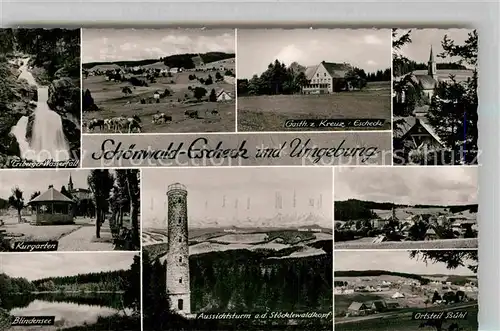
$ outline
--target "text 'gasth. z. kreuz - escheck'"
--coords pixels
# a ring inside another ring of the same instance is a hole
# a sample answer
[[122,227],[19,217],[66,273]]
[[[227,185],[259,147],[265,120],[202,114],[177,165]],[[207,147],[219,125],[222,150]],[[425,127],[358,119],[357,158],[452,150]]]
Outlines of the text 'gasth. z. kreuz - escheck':
[[358,128],[379,128],[384,126],[386,120],[380,119],[289,119],[284,122],[284,127],[287,128],[349,128],[355,129]]
[[249,151],[249,143],[245,140],[240,141],[237,147],[227,148],[226,143],[221,141],[209,144],[208,138],[195,138],[191,143],[179,142],[170,142],[165,149],[154,149],[150,147],[143,149],[137,148],[137,144],[131,144],[127,147],[121,142],[110,139],[103,140],[100,151],[92,153],[92,159],[97,160],[113,161],[130,160],[177,160],[182,157],[192,160],[203,159],[237,159],[244,160],[248,159],[275,158],[287,157],[294,158],[310,159],[312,163],[317,163],[324,158],[355,158],[364,163],[379,153],[378,147],[372,146],[347,146],[345,139],[338,142],[334,142],[333,146],[322,147],[318,146],[310,139],[295,138],[281,143],[277,146],[255,146],[253,151]]

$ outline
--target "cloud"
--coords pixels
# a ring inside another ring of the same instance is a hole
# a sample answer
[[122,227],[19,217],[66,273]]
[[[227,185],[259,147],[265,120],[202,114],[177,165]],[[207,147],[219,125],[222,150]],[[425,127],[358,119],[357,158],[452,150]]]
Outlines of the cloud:
[[372,60],[369,60],[365,63],[369,66],[376,66],[377,64],[376,62]]
[[477,168],[473,167],[422,167],[358,168],[350,167],[336,169],[334,179],[335,191],[335,200],[356,199],[383,202],[391,202],[410,205],[419,204],[452,205],[457,204],[477,204]]
[[190,37],[183,35],[169,35],[162,38],[161,41],[163,43],[175,45],[184,45],[188,44],[192,42],[192,40]]
[[277,59],[281,62],[286,63],[284,64],[289,65],[294,62],[299,62],[299,63],[304,60],[305,56],[305,52],[294,44],[292,44],[283,48],[275,57],[275,59]]
[[121,50],[126,51],[132,50],[137,48],[137,46],[138,45],[134,44],[128,42],[123,44],[120,47]]
[[369,34],[371,35],[365,35],[363,38],[364,43],[368,44],[369,45],[379,45],[383,44],[383,41],[377,36],[373,35]]

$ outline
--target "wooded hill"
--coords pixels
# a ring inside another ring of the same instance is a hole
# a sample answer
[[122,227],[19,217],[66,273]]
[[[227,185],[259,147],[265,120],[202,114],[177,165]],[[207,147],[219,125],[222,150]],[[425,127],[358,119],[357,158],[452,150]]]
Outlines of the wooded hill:
[[396,272],[389,271],[383,270],[364,270],[360,271],[352,270],[347,271],[334,271],[334,277],[376,277],[386,275],[412,279],[420,281],[424,285],[429,283],[430,281],[429,279],[424,277],[420,275],[408,273]]
[[172,68],[173,67],[188,69],[192,69],[195,68],[195,64],[192,59],[194,57],[199,55],[202,59],[204,63],[209,63],[226,59],[235,58],[235,53],[213,52],[210,52],[202,54],[194,54],[190,53],[184,54],[177,54],[157,59],[133,60],[126,61],[106,62],[94,62],[81,64],[84,69],[89,69],[97,65],[108,64],[115,64],[121,66],[131,67],[138,66],[143,66],[155,63],[161,61],[167,66]]
[[419,208],[423,209],[430,208],[441,208],[446,209],[451,213],[456,213],[466,211],[477,212],[478,208],[478,204],[460,205],[417,205],[413,206],[397,204],[388,202],[382,202],[366,201],[354,199],[349,199],[345,201],[335,201],[335,220],[348,220],[369,219],[378,217],[372,210],[392,210],[392,208]]

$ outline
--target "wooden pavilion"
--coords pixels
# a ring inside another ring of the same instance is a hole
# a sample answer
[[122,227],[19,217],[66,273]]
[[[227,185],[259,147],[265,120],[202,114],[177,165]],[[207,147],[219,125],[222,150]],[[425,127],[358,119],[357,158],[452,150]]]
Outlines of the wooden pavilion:
[[74,224],[73,206],[74,202],[63,194],[55,189],[51,184],[47,191],[31,200],[29,203],[35,212],[34,222],[38,225],[49,225],[70,224]]

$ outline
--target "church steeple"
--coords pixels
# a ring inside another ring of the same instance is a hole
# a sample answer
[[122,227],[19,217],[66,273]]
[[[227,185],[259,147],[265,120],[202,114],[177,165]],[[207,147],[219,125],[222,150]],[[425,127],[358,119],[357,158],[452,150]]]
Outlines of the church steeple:
[[428,75],[435,79],[437,78],[437,71],[436,64],[434,58],[432,46],[431,44],[430,51],[430,52],[428,64]]
[[68,191],[71,191],[69,192],[73,191],[73,183],[72,178],[70,173],[68,185]]

